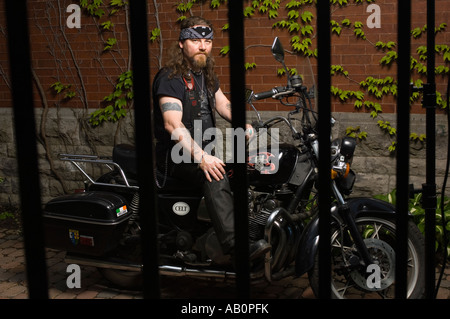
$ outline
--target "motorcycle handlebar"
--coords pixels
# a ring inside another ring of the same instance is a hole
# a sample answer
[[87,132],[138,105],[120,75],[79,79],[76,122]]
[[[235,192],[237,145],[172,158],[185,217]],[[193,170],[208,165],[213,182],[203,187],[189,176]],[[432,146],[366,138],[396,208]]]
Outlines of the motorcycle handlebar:
[[260,100],[272,97],[273,98],[275,99],[283,97],[283,96],[291,94],[295,92],[295,88],[289,87],[276,87],[268,91],[261,92],[253,94],[253,99],[256,100]]
[[256,100],[260,100],[264,99],[269,98],[278,93],[277,89],[275,88],[271,89],[273,90],[261,92],[254,94],[254,99]]

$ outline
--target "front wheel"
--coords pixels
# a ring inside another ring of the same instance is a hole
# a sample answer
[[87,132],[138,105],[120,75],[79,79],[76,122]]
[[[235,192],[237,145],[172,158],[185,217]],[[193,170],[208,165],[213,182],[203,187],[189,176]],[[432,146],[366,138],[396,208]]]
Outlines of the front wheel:
[[[331,288],[332,298],[344,299],[359,298],[375,298],[390,299],[395,298],[395,262],[396,228],[394,222],[377,217],[367,216],[355,219],[355,221],[374,262],[370,267],[361,266],[360,258],[351,237],[346,229],[336,223],[332,226],[331,241]],[[407,298],[412,299],[423,298],[424,288],[424,243],[423,236],[413,221],[408,220],[408,248],[407,271]],[[309,273],[309,280],[314,293],[318,296],[318,255],[317,253],[313,269]]]

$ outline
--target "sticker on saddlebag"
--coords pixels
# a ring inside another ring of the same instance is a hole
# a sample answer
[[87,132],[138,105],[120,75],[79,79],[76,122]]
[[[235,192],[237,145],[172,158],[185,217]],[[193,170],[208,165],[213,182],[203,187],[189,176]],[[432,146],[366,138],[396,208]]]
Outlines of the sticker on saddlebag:
[[190,207],[187,203],[183,202],[177,202],[173,205],[172,209],[174,213],[180,216],[183,216],[189,213],[190,209]]
[[80,235],[80,245],[90,246],[93,247],[94,245],[94,237],[90,236],[82,235]]
[[73,245],[77,245],[79,241],[80,236],[79,235],[79,231],[77,230],[69,229],[69,237]]
[[125,214],[127,213],[127,209],[126,205],[123,206],[117,209],[116,210],[117,217],[121,217],[120,216]]

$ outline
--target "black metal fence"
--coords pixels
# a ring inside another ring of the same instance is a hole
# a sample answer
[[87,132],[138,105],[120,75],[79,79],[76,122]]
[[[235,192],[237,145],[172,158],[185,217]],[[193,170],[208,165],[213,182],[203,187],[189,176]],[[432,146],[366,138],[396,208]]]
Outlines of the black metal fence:
[[[29,298],[48,298],[41,202],[38,170],[35,123],[32,90],[32,77],[26,0],[6,0],[6,10],[15,128],[19,174]],[[147,1],[130,0],[132,60],[135,83],[136,140],[141,204],[141,217],[143,233],[144,298],[160,298],[156,230],[156,202],[156,193],[150,163],[153,157],[151,140],[145,137],[152,135],[152,124],[148,120],[151,116],[150,78],[151,72],[148,61],[148,47],[142,44],[147,42]],[[331,296],[330,229],[330,131],[331,104],[330,91],[330,0],[317,0],[318,29],[318,71],[320,151],[319,171],[327,173],[320,173],[318,187],[319,193],[320,239],[319,252],[320,266],[319,297],[327,299]],[[429,27],[427,32],[428,62],[428,82],[424,87],[424,106],[426,110],[427,132],[426,182],[423,187],[426,216],[426,298],[433,298],[435,289],[434,238],[436,199],[435,166],[435,113],[436,105],[434,63],[434,28]],[[406,298],[407,234],[409,155],[409,108],[398,107],[397,212],[396,298]],[[245,85],[244,68],[235,66],[244,66],[243,1],[228,1],[230,28],[231,101],[233,106],[233,128],[245,127],[244,89]],[[249,267],[246,261],[248,257],[248,227],[245,164],[234,164],[239,187],[235,189],[236,251],[237,268],[236,297],[249,299],[250,293]],[[411,1],[398,0],[398,42],[398,105],[408,105],[410,92],[409,73],[411,10]],[[433,26],[435,7],[434,0],[427,0],[427,26]]]

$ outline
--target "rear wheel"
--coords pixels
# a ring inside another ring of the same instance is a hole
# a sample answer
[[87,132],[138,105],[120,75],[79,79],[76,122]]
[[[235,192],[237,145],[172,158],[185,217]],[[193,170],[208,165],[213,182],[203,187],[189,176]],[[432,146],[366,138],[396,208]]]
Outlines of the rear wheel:
[[[374,263],[368,267],[361,266],[361,259],[349,234],[346,229],[342,229],[338,226],[332,227],[331,242],[331,282],[332,298],[346,299],[355,298],[373,298],[390,299],[395,297],[395,260],[396,230],[394,222],[376,217],[367,216],[359,218],[355,221],[367,247]],[[412,299],[422,298],[424,291],[424,261],[422,257],[424,253],[424,242],[423,237],[416,225],[410,220],[408,224],[408,248],[407,271],[407,298]],[[318,296],[318,256],[316,255],[315,265],[308,275],[314,293]]]
[[99,268],[100,273],[102,274],[104,278],[116,285],[122,288],[129,289],[133,290],[142,288],[143,279],[143,275],[142,271],[130,271],[114,269]]

